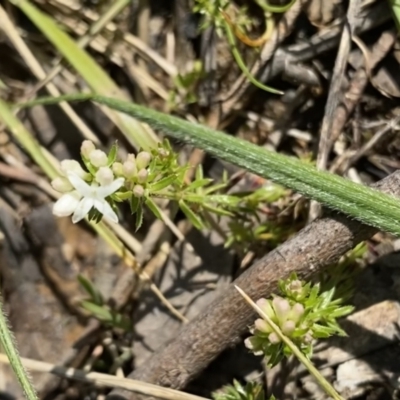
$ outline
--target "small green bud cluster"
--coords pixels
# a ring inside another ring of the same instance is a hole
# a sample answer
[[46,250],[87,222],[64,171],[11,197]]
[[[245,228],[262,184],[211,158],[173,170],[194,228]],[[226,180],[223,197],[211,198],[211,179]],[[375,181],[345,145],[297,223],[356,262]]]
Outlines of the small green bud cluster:
[[113,148],[108,155],[103,151],[95,147],[94,143],[89,140],[84,140],[81,146],[81,156],[83,161],[91,176],[90,180],[94,180],[101,185],[108,185],[115,180],[119,176],[115,176],[112,170],[112,165],[115,159],[116,149]]
[[137,230],[143,223],[144,207],[150,210],[157,218],[162,219],[162,213],[157,204],[156,199],[165,199],[176,201],[184,214],[196,228],[201,229],[209,225],[204,212],[236,218],[240,215],[255,214],[260,203],[278,198],[284,193],[279,191],[241,195],[229,195],[224,193],[227,187],[227,178],[225,174],[221,182],[214,184],[212,180],[203,176],[202,167],[197,167],[193,181],[186,180],[186,172],[192,167],[179,164],[178,157],[166,139],[150,151],[141,151],[137,154],[128,154],[124,160],[117,160],[117,145],[112,146],[108,154],[95,146],[93,142],[86,140],[81,144],[81,156],[85,169],[76,160],[65,160],[61,162],[61,175],[52,182],[53,188],[64,195],[53,207],[54,214],[61,217],[71,215],[74,223],[88,216],[90,220],[100,221],[103,216],[113,222],[118,222],[116,202],[129,201],[132,214],[135,214]]
[[[258,300],[257,304],[268,317],[279,327],[283,334],[291,340],[305,355],[310,357],[312,353],[312,344],[315,339],[328,337],[334,334],[345,336],[345,332],[338,325],[337,318],[347,315],[354,309],[350,306],[341,306],[342,299],[334,299],[335,288],[320,293],[320,285],[308,283],[299,280],[293,273],[290,278],[279,282],[279,286],[284,297],[276,296],[271,300],[265,299]],[[252,335],[245,340],[245,344],[254,354],[266,356],[270,365],[276,365],[283,357],[291,354],[291,350],[281,339],[267,321],[258,318],[250,329]]]
[[114,171],[121,176],[124,176],[126,180],[126,186],[128,190],[132,190],[133,195],[138,198],[144,197],[145,191],[145,185],[148,179],[149,175],[148,167],[151,161],[152,157],[150,153],[143,151],[135,155],[130,153],[124,163],[115,163],[113,167]]
[[[275,296],[272,301],[263,298],[257,301],[257,304],[270,319],[279,327],[283,334],[295,341],[299,344],[308,345],[312,338],[312,333],[303,322],[303,319],[305,311],[304,307],[301,303],[291,302],[279,296]],[[245,340],[245,346],[249,349],[256,355],[267,355],[271,352],[277,351],[277,347],[284,346],[280,338],[267,321],[258,318],[250,330],[253,335]]]

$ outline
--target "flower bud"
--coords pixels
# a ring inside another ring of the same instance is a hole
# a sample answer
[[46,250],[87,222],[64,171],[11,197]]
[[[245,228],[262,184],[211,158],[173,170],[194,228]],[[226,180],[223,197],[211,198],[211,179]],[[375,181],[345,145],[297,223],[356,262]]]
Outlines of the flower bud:
[[136,164],[134,161],[128,160],[123,163],[123,169],[122,167],[123,172],[123,175],[128,178],[132,178],[136,176],[137,172]]
[[277,344],[281,342],[281,340],[278,335],[274,332],[273,332],[268,336],[268,340],[272,343],[270,344]]
[[139,185],[135,185],[133,188],[132,192],[135,197],[140,198],[144,196],[144,194],[145,190],[144,190],[143,186]]
[[143,152],[139,152],[136,157],[136,163],[138,170],[145,168],[148,166],[151,160],[151,155],[149,152],[141,151]]
[[295,303],[292,308],[289,314],[288,318],[296,323],[298,322],[303,315],[305,310],[303,305],[299,303]]
[[158,155],[162,158],[167,157],[169,155],[169,151],[163,148],[159,148],[158,151]]
[[255,322],[255,327],[258,331],[266,333],[270,333],[272,330],[272,329],[269,324],[265,320],[261,319],[257,319]]
[[287,289],[287,292],[291,293],[294,295],[301,295],[303,290],[303,285],[301,281],[296,279],[287,284],[286,291]]
[[84,158],[88,159],[90,158],[90,154],[96,149],[94,144],[92,141],[88,140],[84,140],[82,143],[80,151],[81,151],[81,153]]
[[137,179],[139,183],[145,183],[148,177],[148,171],[146,169],[142,169],[138,172],[137,177]]
[[258,338],[254,336],[250,336],[252,337],[249,337],[244,340],[244,344],[246,348],[253,352],[254,355],[263,355],[262,346],[262,341]]
[[273,318],[275,315],[275,313],[272,308],[271,305],[270,301],[264,298],[260,298],[256,303],[261,309],[269,318]]
[[294,321],[289,320],[285,322],[284,322],[281,327],[282,332],[287,336],[289,336],[294,332],[296,325]]
[[281,324],[286,321],[288,315],[291,310],[290,304],[287,300],[282,298],[278,296],[276,296],[273,300],[272,302],[275,313],[278,319],[280,324]]
[[114,162],[112,166],[112,170],[115,176],[123,176],[123,167],[122,163],[118,162]]
[[112,170],[108,167],[100,167],[98,171],[97,170],[96,175],[95,177],[97,182],[100,183],[101,186],[106,186],[112,183],[114,179],[114,176]]
[[96,167],[103,167],[107,165],[108,161],[107,155],[102,151],[97,149],[92,151],[91,152],[89,158],[92,165]]
[[66,175],[70,172],[72,172],[79,176],[82,179],[86,179],[84,178],[88,175],[87,174],[76,160],[64,160],[60,162],[61,171]]
[[63,177],[58,177],[53,180],[52,180],[51,184],[54,189],[59,192],[64,193],[70,192],[73,188],[73,187],[69,181],[69,180]]

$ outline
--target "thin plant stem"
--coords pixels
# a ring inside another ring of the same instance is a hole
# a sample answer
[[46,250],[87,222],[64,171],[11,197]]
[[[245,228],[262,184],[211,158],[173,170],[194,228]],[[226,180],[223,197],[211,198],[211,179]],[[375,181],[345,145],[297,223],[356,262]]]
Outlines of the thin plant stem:
[[242,289],[237,286],[235,287],[241,295],[252,308],[268,323],[283,342],[290,348],[293,353],[298,359],[308,370],[314,377],[329,396],[336,400],[344,400],[336,391],[332,386],[322,375],[318,370],[289,338],[283,334],[279,326],[274,323],[268,316]]
[[21,386],[25,395],[28,400],[38,400],[35,390],[30,380],[27,372],[22,364],[21,360],[18,353],[17,348],[16,342],[8,323],[3,306],[2,296],[0,292],[0,343],[6,354]]
[[[276,94],[282,95],[284,93],[281,91],[273,88],[269,86],[265,85],[256,79],[251,73],[245,64],[239,51],[236,42],[235,36],[233,31],[226,18],[223,18],[223,26],[225,30],[227,37],[228,42],[231,48],[232,54],[239,67],[243,73],[252,84],[261,89],[271,93]],[[273,18],[270,15],[269,18]],[[220,12],[224,13],[223,11]],[[271,23],[271,21],[268,22]]]
[[47,98],[33,101],[24,106],[39,104],[53,104],[64,100],[75,101],[91,100],[128,114],[164,132],[171,137],[202,149],[217,157],[237,165],[264,178],[268,178],[309,198],[318,201],[331,208],[346,214],[368,225],[396,235],[400,236],[400,201],[393,196],[386,194],[325,171],[319,171],[314,167],[298,159],[270,151],[253,144],[199,124],[195,124],[136,104],[96,95],[77,94],[65,96],[58,98]]

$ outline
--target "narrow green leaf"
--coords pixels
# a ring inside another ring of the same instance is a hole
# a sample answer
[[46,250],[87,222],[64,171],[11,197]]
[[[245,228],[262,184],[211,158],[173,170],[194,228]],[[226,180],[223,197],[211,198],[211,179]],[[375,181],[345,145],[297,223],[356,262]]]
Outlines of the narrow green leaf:
[[182,211],[188,219],[193,225],[195,227],[200,230],[204,228],[204,225],[202,221],[199,216],[195,214],[187,204],[182,200],[179,200],[179,205]]
[[79,304],[86,310],[95,316],[95,317],[104,322],[110,322],[113,320],[111,311],[104,306],[101,306],[96,304],[91,301],[84,300]]
[[145,202],[146,205],[152,212],[156,217],[158,219],[163,220],[163,218],[161,212],[159,208],[156,204],[151,198],[152,197],[146,197]]
[[333,312],[329,314],[329,317],[332,318],[339,318],[350,314],[354,311],[355,307],[353,306],[344,306],[342,307],[336,308]]
[[113,327],[120,328],[128,331],[131,327],[131,321],[123,316],[123,315],[107,308],[106,306],[100,306],[89,301],[82,301],[81,306],[96,318],[105,324],[109,325]]
[[226,183],[222,183],[214,185],[209,188],[205,188],[203,191],[203,195],[207,195],[212,194],[216,192],[226,188]]
[[28,400],[38,400],[35,390],[23,365],[19,356],[15,339],[11,330],[10,330],[3,306],[2,298],[0,293],[0,346],[6,354],[10,362],[10,364],[22,388],[25,395]]
[[174,174],[170,175],[161,179],[160,180],[150,184],[148,187],[149,191],[150,192],[154,193],[164,189],[172,184],[177,178],[178,177]]
[[140,199],[132,195],[130,199],[130,203],[131,213],[134,214],[138,211],[139,207],[140,207],[141,201]]
[[213,179],[206,178],[195,180],[185,188],[185,191],[193,191],[197,189],[205,186],[209,184],[213,181]]
[[207,204],[202,204],[202,207],[207,210],[218,215],[223,216],[233,217],[234,215],[233,213],[225,209],[211,205],[206,203]]
[[400,203],[399,199],[325,171],[319,171],[314,167],[295,158],[272,152],[248,142],[201,125],[192,123],[139,105],[96,95],[69,95],[56,98],[49,98],[31,102],[27,105],[42,104],[52,104],[65,100],[92,100],[135,117],[176,139],[200,148],[215,156],[237,165],[251,172],[272,180],[336,210],[345,213],[366,224],[400,236]]
[[80,274],[78,276],[78,280],[81,285],[89,295],[94,303],[100,306],[104,304],[104,302],[103,298],[101,294],[89,279],[84,276]]
[[107,165],[110,166],[116,161],[117,154],[118,150],[118,146],[117,143],[114,143],[112,146],[108,155]]

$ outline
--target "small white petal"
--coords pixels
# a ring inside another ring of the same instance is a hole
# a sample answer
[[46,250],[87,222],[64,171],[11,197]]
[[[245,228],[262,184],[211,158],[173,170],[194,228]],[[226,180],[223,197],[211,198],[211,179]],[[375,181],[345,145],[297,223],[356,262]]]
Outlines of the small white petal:
[[59,200],[57,200],[53,207],[53,214],[60,217],[69,216],[74,213],[74,212],[78,205],[81,198],[81,196],[76,192],[65,193]]
[[97,193],[99,197],[103,198],[107,197],[118,190],[119,188],[123,186],[124,182],[124,178],[117,178],[110,184],[105,186],[101,186],[97,189]]
[[74,173],[70,171],[67,175],[69,180],[72,185],[81,195],[85,197],[89,197],[93,196],[93,188],[80,177]]
[[79,203],[76,208],[73,215],[72,220],[73,223],[76,223],[85,218],[85,217],[89,212],[94,205],[94,199],[92,198],[84,197]]
[[97,200],[97,198],[94,202],[94,207],[106,218],[116,223],[118,222],[118,217],[110,205],[106,200]]

